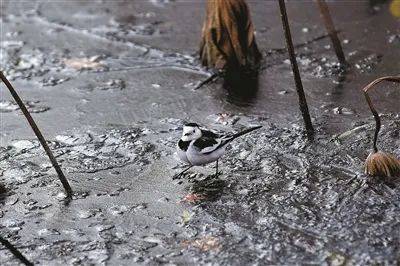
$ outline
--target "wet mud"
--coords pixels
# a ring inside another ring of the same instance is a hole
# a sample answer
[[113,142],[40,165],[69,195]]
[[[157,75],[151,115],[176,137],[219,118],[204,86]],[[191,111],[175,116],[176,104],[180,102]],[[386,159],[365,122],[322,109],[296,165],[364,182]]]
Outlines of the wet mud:
[[[317,130],[314,141],[310,141],[304,133],[289,61],[285,49],[278,7],[273,1],[249,0],[259,45],[264,57],[259,75],[248,79],[233,77],[226,81],[219,80],[198,90],[193,89],[210,74],[200,66],[196,55],[205,11],[205,1],[146,0],[142,1],[1,1],[0,65],[6,75],[13,83],[41,128],[75,192],[71,201],[66,198],[55,172],[16,104],[4,87],[0,92],[0,233],[18,248],[31,261],[40,265],[207,265],[287,265],[296,264],[347,265],[396,264],[399,259],[399,180],[366,177],[362,166],[372,147],[374,122],[360,89],[376,77],[399,74],[400,65],[399,19],[390,15],[388,3],[361,1],[329,2],[349,64],[346,68],[338,63],[314,2],[289,1],[287,5],[300,68],[312,118]],[[173,153],[185,121],[197,122],[218,132],[238,131],[248,126],[263,125],[262,129],[238,139],[220,162],[220,175],[214,176],[214,165],[194,168],[179,180],[171,178],[183,168]],[[400,156],[399,87],[388,82],[372,93],[384,125],[379,138],[379,149]],[[18,261],[1,245],[0,250],[0,265],[18,265]]]

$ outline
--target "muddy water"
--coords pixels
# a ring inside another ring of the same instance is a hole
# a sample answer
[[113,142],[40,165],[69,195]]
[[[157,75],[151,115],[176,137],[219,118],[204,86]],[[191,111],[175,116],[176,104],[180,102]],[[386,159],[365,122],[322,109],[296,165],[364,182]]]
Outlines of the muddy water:
[[[329,3],[350,67],[345,70],[338,65],[313,1],[291,1],[287,3],[303,81],[317,133],[314,143],[309,143],[303,134],[290,67],[284,49],[278,6],[272,1],[249,1],[257,31],[257,39],[265,57],[257,82],[242,82],[233,84],[242,94],[225,89],[222,80],[194,92],[193,87],[210,75],[198,65],[196,55],[206,1],[145,0],[141,1],[94,1],[1,1],[0,66],[14,84],[47,137],[75,192],[74,199],[67,203],[51,166],[16,105],[4,88],[0,92],[1,142],[0,180],[7,190],[0,201],[0,232],[37,264],[66,265],[198,264],[286,264],[305,263],[342,265],[346,263],[362,265],[377,263],[395,264],[398,259],[399,221],[398,180],[371,180],[363,174],[362,165],[371,147],[373,122],[359,89],[377,76],[399,74],[400,21],[390,15],[387,3],[371,7],[368,2],[358,1]],[[179,181],[171,177],[181,169],[174,156],[174,147],[184,121],[194,121],[219,131],[237,131],[247,126],[262,124],[263,129],[238,141],[222,161],[222,175],[214,179],[212,166],[195,169]],[[399,86],[385,84],[373,94],[379,111],[384,113],[380,147],[399,156]],[[0,246],[1,265],[16,265],[17,261]]]

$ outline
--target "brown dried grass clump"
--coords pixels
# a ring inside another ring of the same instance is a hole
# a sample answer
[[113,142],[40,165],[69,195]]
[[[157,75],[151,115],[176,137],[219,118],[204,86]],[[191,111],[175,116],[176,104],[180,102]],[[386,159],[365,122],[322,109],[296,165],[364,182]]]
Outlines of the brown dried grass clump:
[[396,82],[400,83],[400,77],[392,76],[385,77],[379,78],[369,84],[363,89],[366,100],[375,119],[376,123],[375,134],[374,132],[373,148],[374,152],[369,155],[366,160],[365,165],[365,173],[372,176],[392,177],[396,177],[400,176],[400,160],[394,156],[390,154],[379,151],[378,152],[377,143],[379,132],[381,128],[381,121],[379,115],[374,106],[368,94],[369,89],[370,89],[377,84],[383,81],[389,81]]
[[221,70],[232,69],[256,69],[261,59],[261,54],[258,49],[255,39],[254,28],[252,23],[249,9],[245,0],[207,0],[206,20],[203,26],[201,43],[200,48],[200,56],[203,65]]

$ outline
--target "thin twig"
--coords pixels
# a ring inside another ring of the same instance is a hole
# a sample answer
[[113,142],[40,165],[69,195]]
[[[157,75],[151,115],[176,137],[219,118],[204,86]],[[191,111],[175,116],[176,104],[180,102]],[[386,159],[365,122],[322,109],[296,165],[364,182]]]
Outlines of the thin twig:
[[[306,41],[302,43],[294,44],[294,47],[295,49],[304,47],[308,45],[319,41],[329,37],[329,34],[325,34],[321,35]],[[287,52],[287,48],[286,47],[284,48],[276,48],[270,49],[267,51],[265,51],[266,54],[279,53],[285,53]],[[338,30],[335,32],[339,33],[342,31]]]
[[316,0],[322,17],[326,28],[330,37],[336,54],[338,59],[341,64],[345,65],[347,64],[340,40],[339,39],[333,23],[333,21],[330,14],[329,8],[325,0]]
[[0,78],[5,84],[9,90],[19,107],[28,121],[32,129],[43,147],[51,162],[56,171],[61,182],[68,196],[72,196],[72,190],[67,180],[62,171],[53,154],[47,144],[42,134],[29,112],[19,96],[16,91],[11,84],[4,75],[2,71],[0,71]]
[[6,247],[10,252],[24,264],[29,266],[34,265],[34,264],[27,259],[20,251],[7,240],[0,236],[0,243]]
[[193,89],[196,90],[197,90],[206,85],[212,82],[222,76],[221,73],[218,72],[213,74],[212,75],[203,81],[198,85]]
[[368,91],[373,87],[379,83],[383,81],[388,81],[400,83],[400,76],[386,76],[377,79],[373,81],[363,88],[364,95],[365,97],[369,107],[374,117],[376,124],[373,143],[373,149],[375,153],[378,152],[377,145],[378,134],[379,134],[381,127],[381,121],[379,115],[374,106],[368,94]]
[[299,102],[300,108],[303,118],[308,136],[311,137],[314,135],[314,130],[309,112],[307,103],[300,75],[294,50],[293,43],[291,35],[289,23],[286,11],[286,8],[284,0],[279,0],[279,3],[282,21],[283,29],[285,33],[287,48],[289,55],[292,67],[295,82],[297,91],[299,98]]

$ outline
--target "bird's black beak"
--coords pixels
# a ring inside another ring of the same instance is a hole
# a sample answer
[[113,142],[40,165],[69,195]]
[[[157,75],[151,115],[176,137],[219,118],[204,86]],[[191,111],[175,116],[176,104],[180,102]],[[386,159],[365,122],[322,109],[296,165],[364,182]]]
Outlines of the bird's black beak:
[[184,136],[190,136],[190,133],[185,133]]

